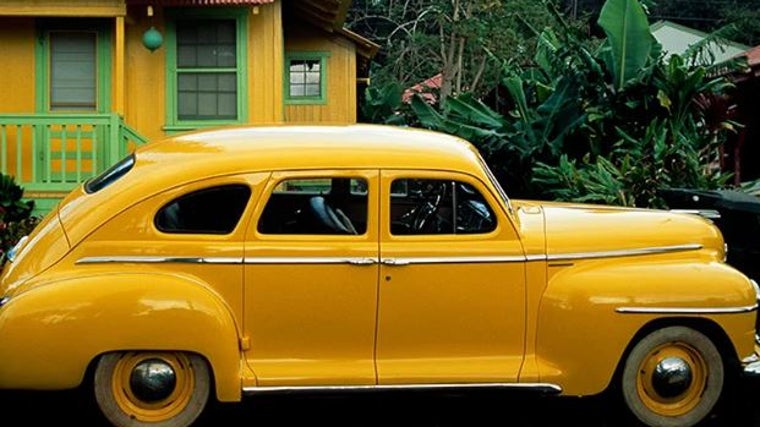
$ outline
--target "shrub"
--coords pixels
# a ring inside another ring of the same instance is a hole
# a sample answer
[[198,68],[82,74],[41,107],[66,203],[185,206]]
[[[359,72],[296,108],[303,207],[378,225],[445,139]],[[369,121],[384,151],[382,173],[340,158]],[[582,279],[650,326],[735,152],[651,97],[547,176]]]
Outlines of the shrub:
[[39,222],[39,218],[32,215],[34,207],[34,202],[30,200],[28,201],[23,200],[23,188],[17,184],[12,176],[6,175],[0,173],[0,267],[5,263],[7,252],[16,244],[21,237],[30,233],[36,226]]

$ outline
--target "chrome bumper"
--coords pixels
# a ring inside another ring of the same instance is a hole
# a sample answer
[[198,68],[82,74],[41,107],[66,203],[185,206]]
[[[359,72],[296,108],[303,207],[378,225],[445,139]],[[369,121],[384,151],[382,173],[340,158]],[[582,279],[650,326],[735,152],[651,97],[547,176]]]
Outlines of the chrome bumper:
[[742,359],[743,372],[744,376],[749,377],[760,377],[760,337],[756,333],[755,338],[755,350],[754,354],[746,358]]

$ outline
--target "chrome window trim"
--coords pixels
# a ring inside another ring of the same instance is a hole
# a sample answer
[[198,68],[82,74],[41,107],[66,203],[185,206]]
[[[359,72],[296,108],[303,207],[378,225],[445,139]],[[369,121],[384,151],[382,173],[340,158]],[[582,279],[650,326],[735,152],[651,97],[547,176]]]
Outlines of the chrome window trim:
[[377,391],[400,390],[423,390],[468,389],[499,389],[512,390],[517,389],[530,390],[534,390],[552,394],[558,394],[562,392],[562,388],[558,385],[549,383],[437,383],[433,384],[400,384],[378,385],[341,385],[319,386],[263,386],[243,387],[243,394],[289,393],[298,392],[329,392],[352,391]]
[[615,309],[615,312],[629,314],[732,314],[752,312],[758,310],[758,303],[750,306],[722,307],[619,307]]

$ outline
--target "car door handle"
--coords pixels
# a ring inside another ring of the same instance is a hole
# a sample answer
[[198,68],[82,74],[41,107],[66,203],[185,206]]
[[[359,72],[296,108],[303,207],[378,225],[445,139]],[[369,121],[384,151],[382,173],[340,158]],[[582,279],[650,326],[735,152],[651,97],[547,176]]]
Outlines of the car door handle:
[[409,261],[391,258],[384,258],[386,259],[382,259],[381,263],[385,265],[392,266],[403,266],[408,265],[411,263]]
[[354,258],[348,260],[348,263],[352,265],[372,265],[377,263],[377,260],[373,258]]

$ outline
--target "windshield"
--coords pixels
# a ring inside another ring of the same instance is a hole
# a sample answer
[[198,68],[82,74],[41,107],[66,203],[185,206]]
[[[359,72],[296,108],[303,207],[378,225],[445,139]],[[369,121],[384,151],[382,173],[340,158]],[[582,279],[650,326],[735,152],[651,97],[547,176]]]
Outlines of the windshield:
[[135,160],[133,155],[129,155],[129,156],[116,163],[99,175],[90,179],[84,184],[84,188],[87,193],[94,193],[108,186],[126,174],[133,167]]

